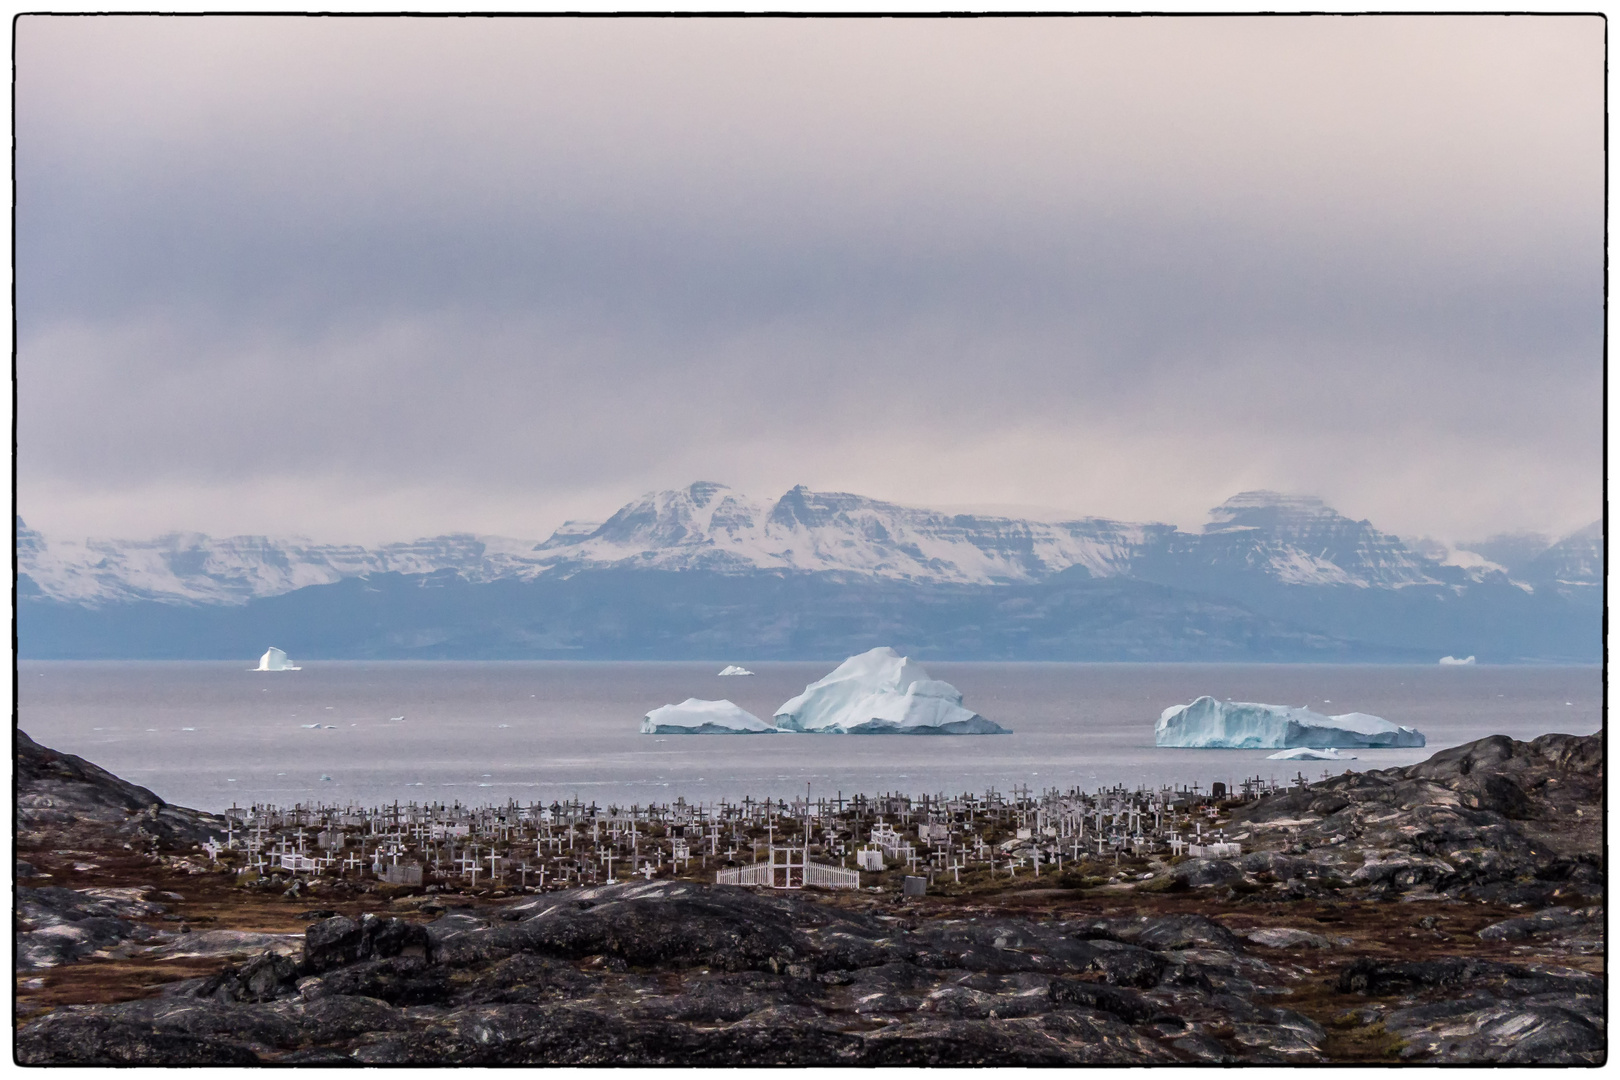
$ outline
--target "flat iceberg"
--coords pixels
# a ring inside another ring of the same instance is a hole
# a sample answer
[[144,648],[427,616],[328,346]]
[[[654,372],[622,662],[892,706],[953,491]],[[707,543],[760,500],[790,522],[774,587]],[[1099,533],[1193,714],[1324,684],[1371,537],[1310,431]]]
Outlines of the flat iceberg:
[[1470,655],[1465,658],[1459,658],[1448,655],[1441,658],[1438,663],[1443,666],[1473,666],[1477,663],[1474,655]]
[[1267,755],[1267,760],[1318,760],[1327,761],[1356,760],[1355,755],[1341,755],[1336,749],[1330,748],[1295,747]]
[[290,664],[286,653],[278,648],[270,647],[260,659],[258,667],[250,670],[263,671],[294,671],[301,670],[301,668]]
[[680,704],[667,704],[648,713],[642,723],[641,732],[645,734],[728,734],[771,733],[777,730],[728,700],[713,701],[689,698]]
[[961,693],[949,683],[931,679],[924,670],[888,647],[880,647],[845,660],[834,671],[779,707],[772,718],[781,730],[835,734],[917,734],[922,735],[1005,734],[1008,730],[963,707]]
[[751,676],[756,673],[736,665],[729,665],[717,673],[720,676]]
[[1235,748],[1423,747],[1427,742],[1422,733],[1361,712],[1327,717],[1308,709],[1243,702],[1220,702],[1206,695],[1185,706],[1173,706],[1164,710],[1155,728],[1155,743],[1160,747]]

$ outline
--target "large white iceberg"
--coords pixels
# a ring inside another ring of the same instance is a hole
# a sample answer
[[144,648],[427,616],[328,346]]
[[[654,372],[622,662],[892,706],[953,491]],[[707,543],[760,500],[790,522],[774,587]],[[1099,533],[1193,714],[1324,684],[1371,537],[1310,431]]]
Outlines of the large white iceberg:
[[729,665],[718,672],[718,676],[751,676],[756,673],[736,665]]
[[1465,658],[1459,658],[1449,655],[1440,658],[1438,663],[1443,666],[1473,666],[1477,663],[1474,655],[1470,655]]
[[1308,709],[1243,702],[1220,702],[1206,695],[1185,706],[1173,706],[1164,710],[1156,726],[1155,741],[1157,746],[1206,748],[1379,747],[1423,747],[1427,741],[1422,733],[1361,712],[1327,717]]
[[260,659],[258,667],[251,670],[262,671],[294,671],[301,670],[301,668],[290,664],[286,653],[278,648],[270,647]]
[[641,729],[643,734],[725,734],[770,733],[777,730],[728,700],[713,701],[689,698],[680,704],[667,704],[650,712],[645,716]]
[[781,730],[804,732],[863,734],[1002,734],[1007,730],[962,706],[962,694],[949,683],[931,679],[926,671],[886,646],[844,660],[834,671],[779,707],[772,718]]

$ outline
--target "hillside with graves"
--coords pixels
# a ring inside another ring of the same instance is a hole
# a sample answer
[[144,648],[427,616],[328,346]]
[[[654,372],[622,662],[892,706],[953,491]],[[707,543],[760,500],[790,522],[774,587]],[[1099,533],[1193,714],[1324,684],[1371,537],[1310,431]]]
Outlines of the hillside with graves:
[[892,794],[612,806],[581,803],[235,806],[218,815],[184,809],[18,733],[17,1058],[31,1064],[1076,1064],[1304,1062],[1595,1063],[1604,1059],[1602,736],[1479,740],[1406,768],[1220,787]]

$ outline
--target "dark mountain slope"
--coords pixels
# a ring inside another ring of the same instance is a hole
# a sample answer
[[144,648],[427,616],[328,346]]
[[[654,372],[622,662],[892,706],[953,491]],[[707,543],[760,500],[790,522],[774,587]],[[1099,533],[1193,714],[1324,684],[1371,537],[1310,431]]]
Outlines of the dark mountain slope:
[[301,590],[232,607],[132,603],[92,610],[25,596],[18,612],[24,658],[235,658],[255,656],[270,641],[300,658],[561,658],[758,659],[819,658],[887,644],[924,658],[1059,660],[1427,660],[1426,654],[1332,638],[1252,611],[1238,603],[1167,586],[1120,578],[1092,579],[1079,569],[1035,585],[990,587],[919,584],[818,574],[749,574],[609,570],[558,578],[470,584],[449,571],[428,575],[381,574]]

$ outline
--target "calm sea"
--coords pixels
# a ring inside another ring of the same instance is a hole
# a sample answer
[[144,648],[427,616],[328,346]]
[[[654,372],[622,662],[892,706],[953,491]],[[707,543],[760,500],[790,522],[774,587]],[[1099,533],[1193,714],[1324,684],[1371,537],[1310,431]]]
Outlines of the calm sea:
[[251,673],[246,662],[23,662],[19,668],[19,726],[39,742],[86,758],[174,803],[209,809],[250,802],[550,801],[575,795],[600,804],[804,794],[982,791],[986,788],[1207,783],[1345,769],[1345,764],[1267,762],[1266,751],[1160,749],[1153,746],[1153,726],[1162,709],[1206,693],[1225,699],[1308,706],[1326,713],[1369,712],[1425,732],[1427,749],[1358,751],[1352,768],[1380,768],[1419,761],[1438,749],[1499,732],[1524,740],[1547,732],[1589,734],[1601,725],[1602,677],[1597,667],[1483,667],[928,663],[930,673],[957,685],[971,708],[1013,730],[1008,736],[652,736],[638,733],[647,710],[690,697],[727,698],[764,719],[835,663],[754,663],[755,677],[716,677],[720,664],[581,662],[314,662],[295,673]]

